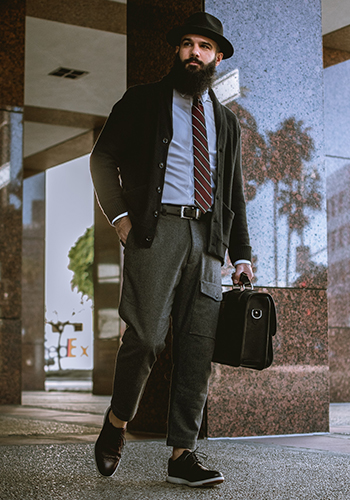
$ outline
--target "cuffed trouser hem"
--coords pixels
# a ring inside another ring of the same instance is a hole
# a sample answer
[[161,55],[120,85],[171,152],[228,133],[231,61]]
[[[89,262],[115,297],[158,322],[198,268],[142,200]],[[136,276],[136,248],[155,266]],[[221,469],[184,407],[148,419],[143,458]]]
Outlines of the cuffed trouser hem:
[[185,441],[183,437],[179,438],[172,438],[167,439],[166,444],[168,446],[174,447],[177,448],[183,448],[193,450],[195,449],[197,442],[197,440],[186,440]]
[[131,421],[133,417],[130,417],[125,414],[120,413],[119,411],[112,406],[111,407],[112,411],[115,416],[116,417],[121,420],[127,422]]

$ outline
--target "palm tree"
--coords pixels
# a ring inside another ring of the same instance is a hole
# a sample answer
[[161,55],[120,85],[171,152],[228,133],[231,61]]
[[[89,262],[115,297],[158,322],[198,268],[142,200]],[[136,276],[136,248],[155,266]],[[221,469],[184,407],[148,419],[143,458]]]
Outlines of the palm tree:
[[242,159],[244,174],[244,188],[247,201],[254,199],[256,195],[257,189],[260,185],[264,184],[268,177],[267,168],[267,148],[266,143],[262,135],[258,131],[257,123],[253,116],[244,108],[234,101],[230,108],[237,116],[241,126]]
[[286,277],[286,284],[289,285],[289,276],[291,245],[291,238],[294,231],[298,233],[303,245],[303,232],[309,221],[305,211],[305,207],[320,209],[321,195],[319,190],[320,176],[315,168],[308,176],[303,163],[310,161],[315,144],[309,134],[310,128],[303,128],[303,122],[291,117],[284,121],[276,132],[267,132],[269,142],[268,149],[268,176],[274,184],[274,245],[275,267],[275,284],[278,285],[278,245],[277,232],[278,216],[286,215],[288,231],[287,236]]

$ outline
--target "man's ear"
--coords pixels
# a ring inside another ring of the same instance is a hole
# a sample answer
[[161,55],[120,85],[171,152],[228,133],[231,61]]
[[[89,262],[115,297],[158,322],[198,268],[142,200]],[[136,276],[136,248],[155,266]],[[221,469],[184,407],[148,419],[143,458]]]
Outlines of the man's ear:
[[175,53],[176,55],[179,51],[179,48],[181,47],[177,46],[175,48]]
[[218,52],[216,55],[216,66],[218,66],[222,60],[223,58],[223,54],[222,52]]

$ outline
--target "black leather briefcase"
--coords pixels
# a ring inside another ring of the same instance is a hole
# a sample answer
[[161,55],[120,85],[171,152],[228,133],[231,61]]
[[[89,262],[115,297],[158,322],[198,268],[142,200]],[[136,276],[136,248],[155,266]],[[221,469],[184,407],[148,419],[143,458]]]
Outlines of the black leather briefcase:
[[240,366],[260,370],[269,367],[273,360],[273,354],[272,337],[276,334],[277,322],[275,304],[271,294],[255,291],[249,281],[250,290],[245,285],[223,293],[223,299],[220,312],[216,337],[216,344],[213,358],[213,362],[224,364],[236,367]]

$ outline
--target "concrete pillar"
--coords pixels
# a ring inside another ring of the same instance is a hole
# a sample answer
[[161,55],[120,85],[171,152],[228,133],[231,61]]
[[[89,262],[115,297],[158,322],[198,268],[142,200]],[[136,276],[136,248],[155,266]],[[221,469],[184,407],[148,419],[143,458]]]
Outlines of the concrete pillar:
[[120,344],[121,326],[118,309],[120,290],[120,257],[119,240],[114,230],[109,224],[95,201],[95,220],[94,224],[95,232],[94,259],[94,358],[93,381],[93,394],[110,395],[112,391],[112,386],[116,354]]
[[45,390],[45,376],[44,365],[45,351],[44,347],[45,337],[45,173],[43,172],[24,180],[23,187],[23,238],[22,261],[22,390]]
[[208,401],[208,436],[228,436],[320,432],[328,431],[329,387],[327,321],[327,242],[325,172],[323,154],[323,79],[321,21],[321,6],[319,0],[289,2],[285,0],[237,0],[231,1],[205,0],[205,9],[222,20],[225,33],[235,48],[234,56],[220,65],[220,77],[238,69],[241,97],[226,103],[239,117],[242,129],[243,146],[242,150],[249,225],[258,287],[267,287],[276,300],[279,322],[277,335],[274,340],[275,360],[272,367],[262,372],[214,365]]
[[[349,92],[350,60],[337,64],[332,57],[332,64],[324,70],[325,92],[325,144],[327,179],[328,223],[329,258],[329,277],[328,294],[329,316],[329,346],[330,368],[330,394],[331,402],[350,402],[350,247],[350,146],[348,138],[348,132],[350,120]],[[332,51],[332,56],[336,55],[337,51]]]
[[0,65],[1,69],[0,80],[0,404],[19,404],[21,400],[21,281],[22,217],[22,175],[23,123],[24,67],[24,44],[25,0],[6,0],[1,3],[0,10],[0,25],[2,33],[0,51]]

